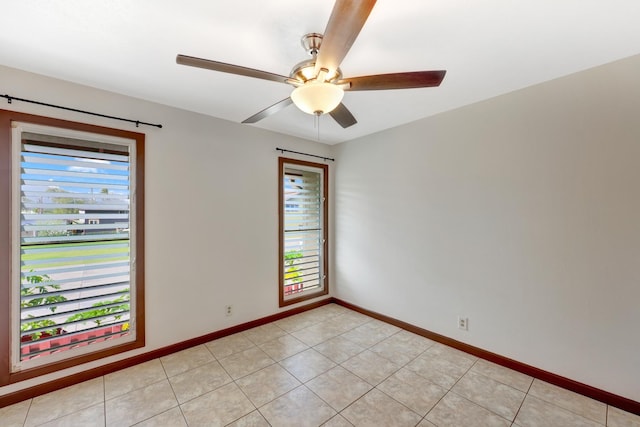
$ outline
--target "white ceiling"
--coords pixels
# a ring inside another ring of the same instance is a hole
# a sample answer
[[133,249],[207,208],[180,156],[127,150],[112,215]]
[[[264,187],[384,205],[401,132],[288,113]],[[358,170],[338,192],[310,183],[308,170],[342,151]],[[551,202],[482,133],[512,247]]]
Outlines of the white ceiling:
[[[176,53],[190,55],[286,75],[297,62],[309,58],[300,45],[300,36],[310,32],[323,32],[333,6],[332,0],[301,1],[283,0],[12,0],[3,2],[0,36],[0,64],[239,122],[289,95],[291,86],[175,64]],[[327,115],[320,119],[320,141],[333,144],[362,136],[548,80],[640,53],[640,0],[379,0],[353,47],[341,65],[345,77],[394,72],[447,69],[447,75],[439,88],[346,93],[343,101],[359,122],[344,130]],[[314,140],[317,135],[313,118],[291,106],[251,126]],[[0,92],[21,97],[0,82]],[[64,99],[46,99],[47,102],[64,104]]]

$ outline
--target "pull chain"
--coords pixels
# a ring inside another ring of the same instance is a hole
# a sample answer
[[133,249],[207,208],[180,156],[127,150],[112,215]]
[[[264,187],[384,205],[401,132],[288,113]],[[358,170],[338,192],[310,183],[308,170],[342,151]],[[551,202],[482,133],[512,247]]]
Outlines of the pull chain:
[[317,131],[317,135],[316,135],[318,143],[320,140],[320,117],[322,113],[319,111],[314,114],[314,129],[315,127]]

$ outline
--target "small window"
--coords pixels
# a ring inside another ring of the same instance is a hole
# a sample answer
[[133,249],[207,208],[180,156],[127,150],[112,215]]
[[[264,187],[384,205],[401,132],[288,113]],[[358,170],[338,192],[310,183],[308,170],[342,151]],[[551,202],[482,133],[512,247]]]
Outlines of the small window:
[[[24,122],[11,121],[11,240],[10,323],[9,383],[144,345],[142,300],[143,280],[142,234],[142,192],[140,188],[144,135],[113,130],[118,136]],[[7,373],[1,382],[6,383]]]
[[281,307],[328,293],[327,269],[327,231],[328,169],[327,165],[301,161],[292,159],[279,158],[279,202],[280,236],[279,252],[280,266],[279,297]]

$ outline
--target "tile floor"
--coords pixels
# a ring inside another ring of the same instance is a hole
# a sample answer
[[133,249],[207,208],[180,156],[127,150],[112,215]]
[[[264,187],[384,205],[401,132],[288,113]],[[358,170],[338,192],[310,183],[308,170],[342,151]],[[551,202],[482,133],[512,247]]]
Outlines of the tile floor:
[[545,426],[631,426],[640,427],[640,417],[485,361],[334,304],[322,307],[237,334],[0,409],[0,425],[5,426],[226,426],[418,426],[422,427],[443,426]]

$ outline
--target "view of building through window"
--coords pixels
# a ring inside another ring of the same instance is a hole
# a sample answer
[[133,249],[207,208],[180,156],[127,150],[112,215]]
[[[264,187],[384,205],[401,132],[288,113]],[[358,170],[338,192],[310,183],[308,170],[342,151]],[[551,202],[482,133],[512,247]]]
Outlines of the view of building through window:
[[19,252],[13,262],[19,262],[19,269],[14,276],[14,296],[19,292],[19,319],[14,319],[15,328],[19,330],[19,344],[14,346],[12,364],[14,369],[28,366],[28,362],[107,341],[131,341],[134,317],[131,302],[132,240],[130,236],[133,186],[132,161],[136,141],[84,140],[48,133],[44,128],[36,132],[25,126],[14,146],[19,177],[14,186],[14,201],[19,207],[20,216],[14,223],[14,234],[19,233]]

